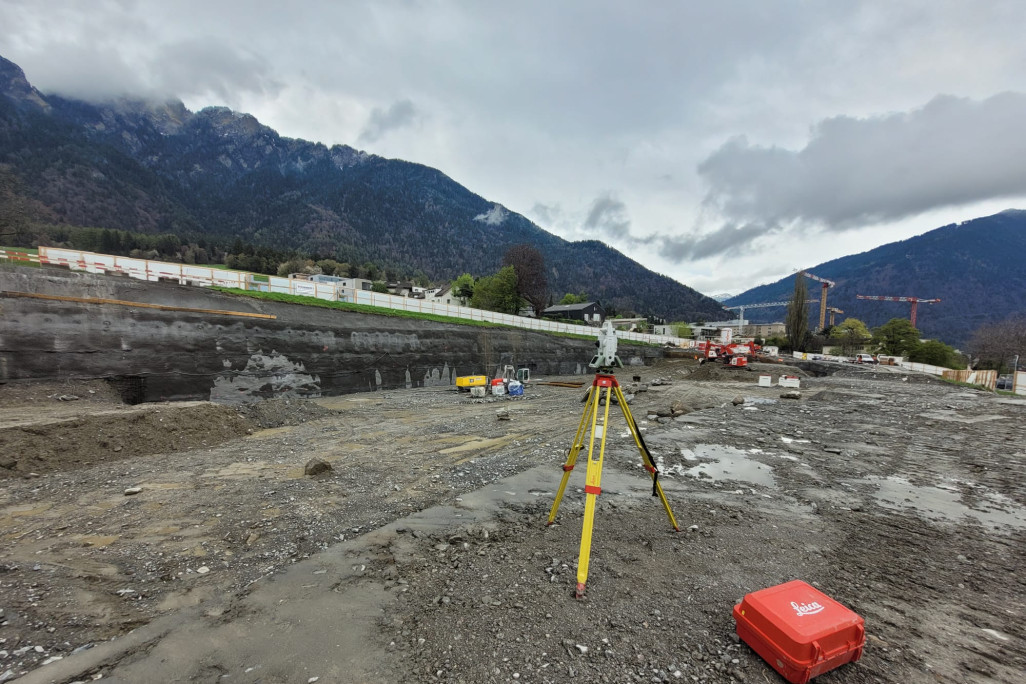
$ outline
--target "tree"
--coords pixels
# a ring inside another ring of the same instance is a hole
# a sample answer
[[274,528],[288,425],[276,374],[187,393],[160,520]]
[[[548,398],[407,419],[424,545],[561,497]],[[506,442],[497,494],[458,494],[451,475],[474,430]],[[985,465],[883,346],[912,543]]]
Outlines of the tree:
[[948,345],[936,340],[930,340],[917,345],[909,352],[909,361],[956,369],[964,369],[966,364],[957,351]]
[[1010,317],[1002,322],[986,324],[977,329],[970,340],[968,346],[969,352],[975,361],[974,366],[991,368],[1001,371],[1012,367],[1014,357],[1019,356],[1018,367],[1026,367],[1026,316],[1019,314]]
[[417,269],[414,273],[413,278],[414,284],[420,287],[427,288],[431,286],[431,280],[421,269]]
[[887,323],[874,329],[872,341],[882,354],[897,356],[906,356],[919,345],[920,331],[912,326],[909,320],[902,318],[894,318]]
[[856,353],[862,346],[866,342],[871,339],[871,334],[866,325],[861,320],[854,318],[846,318],[840,323],[832,327],[830,331],[829,337],[840,341],[843,355],[850,356]]
[[693,336],[693,332],[687,322],[675,322],[670,324],[671,329],[672,329],[677,337],[684,338],[689,338]]
[[522,300],[517,291],[516,273],[513,266],[505,266],[492,276],[485,276],[477,279],[470,305],[476,308],[511,314],[517,314],[521,307]]
[[794,292],[792,298],[788,304],[785,325],[786,334],[790,348],[794,351],[806,351],[810,338],[808,319],[808,294],[805,279],[801,274],[796,274],[795,279]]
[[382,276],[382,271],[374,262],[366,262],[362,268],[366,279],[374,281],[375,280],[379,280]]
[[[285,277],[292,273],[303,273],[313,275],[319,274],[323,271],[310,259],[293,258],[280,264],[276,270],[278,276]],[[225,263],[230,266],[235,267],[241,267],[249,264],[243,264],[238,255],[229,255]],[[232,263],[229,265],[229,257]]]
[[471,300],[474,294],[475,282],[473,276],[468,273],[464,273],[451,283],[451,290],[456,297],[460,299],[462,305],[467,305]]
[[374,292],[388,294],[389,290],[386,283],[382,281],[373,281],[371,289]]
[[559,305],[568,305],[585,303],[590,301],[586,293],[583,292],[578,294],[566,293],[560,301]]
[[21,193],[22,189],[20,179],[13,173],[0,166],[0,244],[9,244],[13,246],[28,246],[24,243],[28,235],[28,213],[25,200]]
[[324,259],[316,262],[316,264],[321,270],[323,274],[340,277],[344,277],[348,276],[349,269],[348,264],[342,264],[333,259]]
[[536,317],[540,317],[542,312],[545,308],[548,292],[544,258],[538,249],[528,244],[520,244],[509,248],[503,258],[503,266],[513,266],[516,276],[516,285],[518,295],[529,303],[534,311]]

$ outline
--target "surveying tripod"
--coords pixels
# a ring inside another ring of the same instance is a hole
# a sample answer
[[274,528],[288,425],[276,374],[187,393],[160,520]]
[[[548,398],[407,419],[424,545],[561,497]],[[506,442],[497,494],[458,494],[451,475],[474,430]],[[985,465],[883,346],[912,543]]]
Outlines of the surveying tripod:
[[[563,466],[563,476],[548,518],[549,526],[554,522],[571,473],[575,466],[579,453],[584,447],[584,436],[589,433],[585,492],[586,496],[584,518],[577,573],[576,598],[583,598],[588,573],[596,500],[601,491],[601,475],[608,431],[610,405],[615,398],[626,420],[628,427],[641,454],[644,467],[650,474],[653,484],[653,496],[658,496],[675,531],[680,530],[658,479],[659,472],[631,414],[625,397],[610,366],[598,366],[573,443]],[[602,424],[598,425],[598,414],[600,403],[604,403]],[[600,439],[598,454],[594,454],[596,437]],[[612,358],[619,364],[619,359],[615,357],[615,341]]]

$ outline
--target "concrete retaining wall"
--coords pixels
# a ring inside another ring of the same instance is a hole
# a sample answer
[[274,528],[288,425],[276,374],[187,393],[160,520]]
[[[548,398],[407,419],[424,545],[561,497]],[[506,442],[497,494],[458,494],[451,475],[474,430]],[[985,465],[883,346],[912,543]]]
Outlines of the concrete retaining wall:
[[[530,368],[533,376],[586,373],[595,343],[515,329],[474,327],[413,319],[355,313],[239,297],[181,285],[144,282],[123,277],[81,274],[57,269],[0,268],[0,294],[17,292],[120,300],[170,306],[274,315],[274,319],[247,318],[220,314],[172,311],[107,304],[91,304],[5,296],[0,299],[0,381],[26,379],[115,378],[126,396],[142,401],[204,399],[233,402],[280,395],[317,396],[386,389],[454,384],[457,375],[492,374],[507,363]],[[656,347],[621,346],[620,355],[626,363],[645,363],[663,353]]]

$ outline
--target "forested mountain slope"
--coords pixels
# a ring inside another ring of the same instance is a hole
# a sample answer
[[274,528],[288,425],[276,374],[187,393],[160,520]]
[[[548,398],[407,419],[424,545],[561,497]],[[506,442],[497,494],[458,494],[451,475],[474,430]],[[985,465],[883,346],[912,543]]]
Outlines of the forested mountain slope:
[[216,107],[192,113],[180,102],[121,101],[98,105],[42,94],[31,86],[18,66],[0,57],[0,164],[17,178],[34,220],[139,232],[171,232],[189,240],[199,237],[236,240],[354,263],[374,261],[413,272],[419,269],[437,282],[452,279],[465,271],[479,276],[496,271],[508,246],[526,242],[540,249],[546,260],[550,289],[557,298],[566,292],[584,292],[614,308],[676,319],[718,318],[718,303],[692,289],[650,270],[598,241],[568,242],[545,231],[524,217],[484,199],[432,167],[368,154],[344,145],[331,146],[283,137],[251,116]]
[[[828,291],[828,305],[844,310],[844,317],[857,317],[873,327],[893,318],[909,316],[910,305],[906,303],[858,300],[855,295],[909,296],[927,299],[942,299],[938,304],[919,304],[917,326],[926,337],[936,338],[956,346],[963,345],[980,324],[1002,320],[1014,313],[1026,313],[1026,210],[1008,210],[998,214],[942,227],[903,241],[888,244],[869,251],[808,267],[810,273],[836,281],[837,285]],[[790,299],[793,292],[794,276],[752,289],[726,301],[728,306]],[[756,321],[783,320],[784,313],[782,309],[748,309],[746,318]],[[821,290],[819,283],[808,280],[810,298],[818,298]],[[814,317],[818,317],[818,307],[813,304]]]

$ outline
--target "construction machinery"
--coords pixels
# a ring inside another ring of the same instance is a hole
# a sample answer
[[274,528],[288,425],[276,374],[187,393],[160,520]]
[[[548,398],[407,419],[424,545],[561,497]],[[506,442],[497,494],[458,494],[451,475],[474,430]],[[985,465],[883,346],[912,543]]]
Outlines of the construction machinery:
[[805,271],[799,271],[799,274],[818,282],[822,283],[821,297],[819,301],[820,305],[819,330],[825,329],[827,305],[827,289],[836,286],[835,282],[812,274]]
[[834,307],[828,307],[827,310],[830,314],[829,324],[832,328],[835,324],[835,314],[844,314],[844,311],[838,308]]
[[910,320],[913,327],[916,327],[917,313],[917,305],[921,303],[927,304],[938,303],[942,300],[938,298],[932,299],[927,299],[912,297],[877,296],[856,295],[857,299],[865,300],[884,301],[911,302]]
[[754,354],[760,350],[762,346],[755,344],[752,340],[746,343],[716,342],[707,340],[697,344],[697,348],[702,351],[704,360],[722,360],[724,364],[733,367],[743,367],[747,366],[749,356]]

